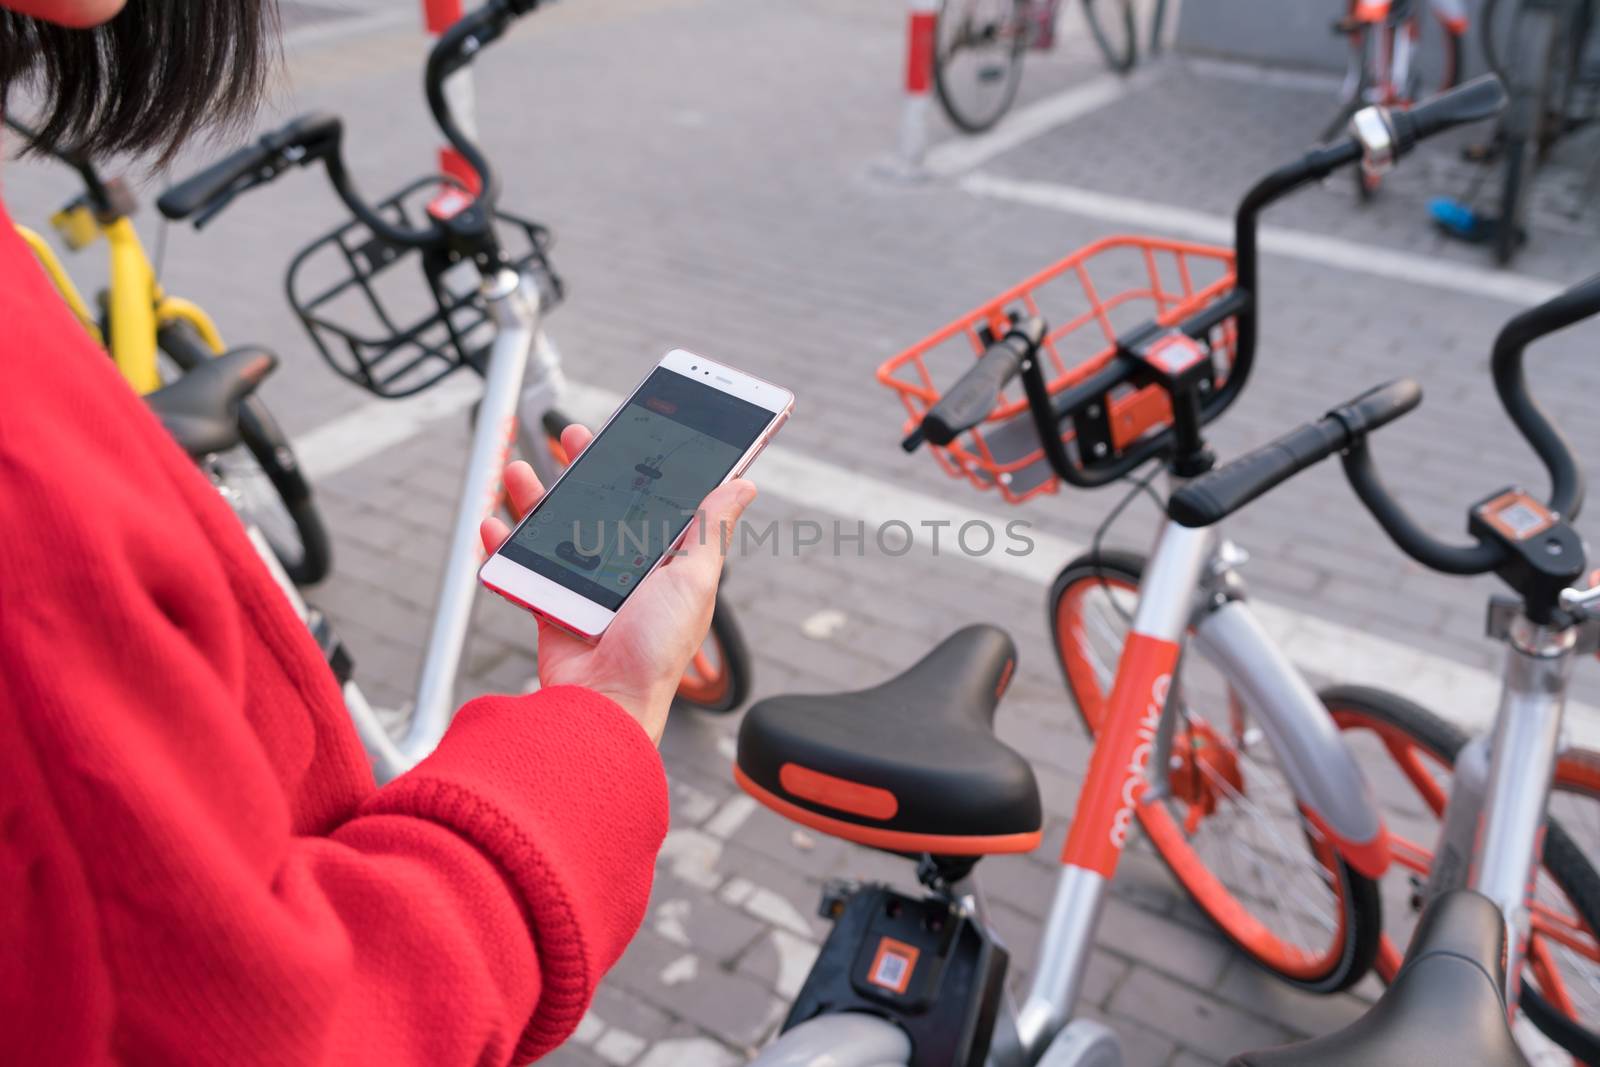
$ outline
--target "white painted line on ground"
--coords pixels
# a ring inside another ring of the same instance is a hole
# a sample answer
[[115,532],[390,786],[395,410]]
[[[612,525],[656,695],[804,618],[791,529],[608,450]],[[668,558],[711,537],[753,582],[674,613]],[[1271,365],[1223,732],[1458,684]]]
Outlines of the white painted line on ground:
[[[1255,599],[1251,601],[1263,624],[1293,662],[1309,673],[1345,682],[1380,686],[1405,696],[1468,729],[1484,729],[1492,717],[1500,687],[1497,675],[1292,608]],[[806,508],[863,522],[875,530],[892,521],[919,528],[924,521],[951,523],[950,530],[972,521],[986,522],[999,533],[1020,516],[986,512],[828,463],[780,445],[764,451],[753,473],[766,492]],[[337,474],[418,433],[431,421],[460,414],[477,398],[481,386],[477,378],[463,373],[425,393],[403,401],[373,401],[294,441],[301,464],[314,480]],[[1024,556],[1005,554],[1010,539],[998,535],[994,552],[969,557],[958,550],[941,553],[957,565],[980,565],[1039,586],[1049,586],[1061,566],[1084,551],[1084,546],[1035,527],[1026,530],[1036,547]],[[571,383],[568,408],[574,416],[592,425],[603,420],[624,398],[609,390]],[[1600,710],[1573,704],[1566,722],[1573,743],[1600,749]]]
[[482,395],[482,381],[473,374],[462,372],[417,395],[401,400],[376,400],[332,420],[296,439],[293,444],[298,459],[308,478],[314,483],[358,464],[414,436],[433,422],[468,409]]
[[925,167],[933,176],[948,177],[966,172],[1051,130],[1110,104],[1135,88],[1141,87],[1155,80],[1160,74],[1146,70],[1127,77],[1104,74],[1035,102],[1009,115],[995,128],[981,135],[955,138],[939,143],[926,154]]
[[1212,58],[1186,57],[1182,63],[1188,71],[1201,76],[1242,83],[1260,87],[1293,89],[1330,94],[1337,93],[1343,82],[1343,77],[1338,74],[1315,71],[1295,70],[1279,67],[1268,67],[1253,63]]
[[[1491,270],[1363,244],[1316,233],[1264,225],[1259,232],[1259,247],[1265,253],[1285,256],[1336,268],[1521,305],[1531,305],[1547,300],[1564,289],[1559,283],[1525,274]],[[968,175],[957,183],[962,190],[981,197],[1034,206],[1146,231],[1229,245],[1233,242],[1233,219],[1180,207],[1053,183],[1019,180],[978,173]]]

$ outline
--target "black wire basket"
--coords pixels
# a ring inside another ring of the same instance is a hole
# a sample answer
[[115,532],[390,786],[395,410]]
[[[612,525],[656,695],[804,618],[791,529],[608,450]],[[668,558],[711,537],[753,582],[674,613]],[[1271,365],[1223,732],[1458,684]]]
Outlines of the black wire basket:
[[[480,276],[472,263],[441,250],[408,248],[388,242],[354,219],[308,245],[291,261],[286,280],[288,299],[321,355],[340,376],[383,398],[401,398],[424,390],[465,365],[482,373],[494,332],[479,290]],[[563,288],[546,255],[553,239],[546,227],[496,210],[496,234],[516,271],[533,279],[540,289],[543,311],[559,302]],[[378,211],[404,228],[415,228],[427,221],[426,204],[441,189],[441,178],[432,176],[417,180],[376,206]],[[403,266],[413,258],[420,269]]]

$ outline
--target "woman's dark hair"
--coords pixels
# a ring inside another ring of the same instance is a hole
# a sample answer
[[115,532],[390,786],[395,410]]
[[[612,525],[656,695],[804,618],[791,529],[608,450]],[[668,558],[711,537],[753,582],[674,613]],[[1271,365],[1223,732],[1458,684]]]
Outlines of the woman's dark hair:
[[249,120],[277,54],[277,0],[132,0],[106,24],[86,29],[69,28],[0,8],[0,109],[10,109],[19,87],[27,86],[42,104],[28,119],[42,143],[95,156],[118,152],[153,155],[158,163],[167,162],[185,140],[202,128],[221,129]]

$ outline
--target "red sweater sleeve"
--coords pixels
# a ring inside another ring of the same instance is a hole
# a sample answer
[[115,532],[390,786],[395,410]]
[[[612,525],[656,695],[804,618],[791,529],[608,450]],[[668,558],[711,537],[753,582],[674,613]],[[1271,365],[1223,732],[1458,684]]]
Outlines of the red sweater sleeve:
[[479,1062],[480,1049],[504,1050],[503,1039],[516,1037],[515,1062],[533,1059],[563,1042],[578,1025],[602,976],[620,956],[642,919],[655,856],[666,831],[666,783],[657,754],[641,728],[618,707],[586,690],[563,687],[524,697],[484,697],[463,707],[439,749],[416,769],[374,794],[356,817],[322,840],[299,840],[280,878],[286,907],[325,905],[338,914],[351,943],[356,980],[350,993],[373,999],[331,1022],[340,1063],[355,1062],[375,1027],[393,1036],[396,1045],[376,1062]]
[[641,728],[615,704],[587,690],[561,687],[527,696],[481,698],[464,706],[437,751],[406,776],[375,790],[330,674],[220,498],[91,351],[40,354],[14,339],[30,398],[0,397],[0,922],[0,1058],[7,1063],[473,1065],[520,1063],[554,1047],[576,1027],[597,983],[641,922],[668,814],[661,760]]
[[614,964],[638,928],[649,893],[654,859],[667,829],[667,785],[657,753],[641,728],[613,703],[585,690],[561,686],[529,697],[484,697],[462,708],[439,750],[411,772],[374,795],[355,821],[333,834],[333,841],[371,854],[407,854],[413,841],[444,831],[471,845],[508,884],[518,908],[502,940],[524,956],[507,971],[514,974],[536,956],[536,986],[506,1000],[509,1020],[527,1019],[529,1005],[536,1005],[516,1051],[520,1060],[535,1057],[563,1042],[579,1023],[603,974]]

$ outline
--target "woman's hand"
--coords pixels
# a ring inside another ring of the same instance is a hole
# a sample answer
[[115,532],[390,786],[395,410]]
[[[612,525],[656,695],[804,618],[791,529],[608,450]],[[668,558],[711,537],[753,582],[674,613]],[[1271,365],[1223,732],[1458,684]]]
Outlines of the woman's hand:
[[[753,483],[739,478],[720,487],[708,496],[686,534],[680,553],[648,577],[624,603],[599,642],[590,644],[539,618],[538,623],[538,661],[541,686],[576,685],[595,690],[619,704],[659,743],[674,695],[684,673],[708,632],[726,547],[739,517],[757,492]],[[516,511],[526,514],[545,492],[531,466],[518,460],[506,467],[503,481]],[[481,535],[486,551],[493,552],[511,532],[502,520],[492,517],[482,522]],[[561,442],[568,455],[576,457],[593,437],[587,429],[573,424],[562,433]]]

